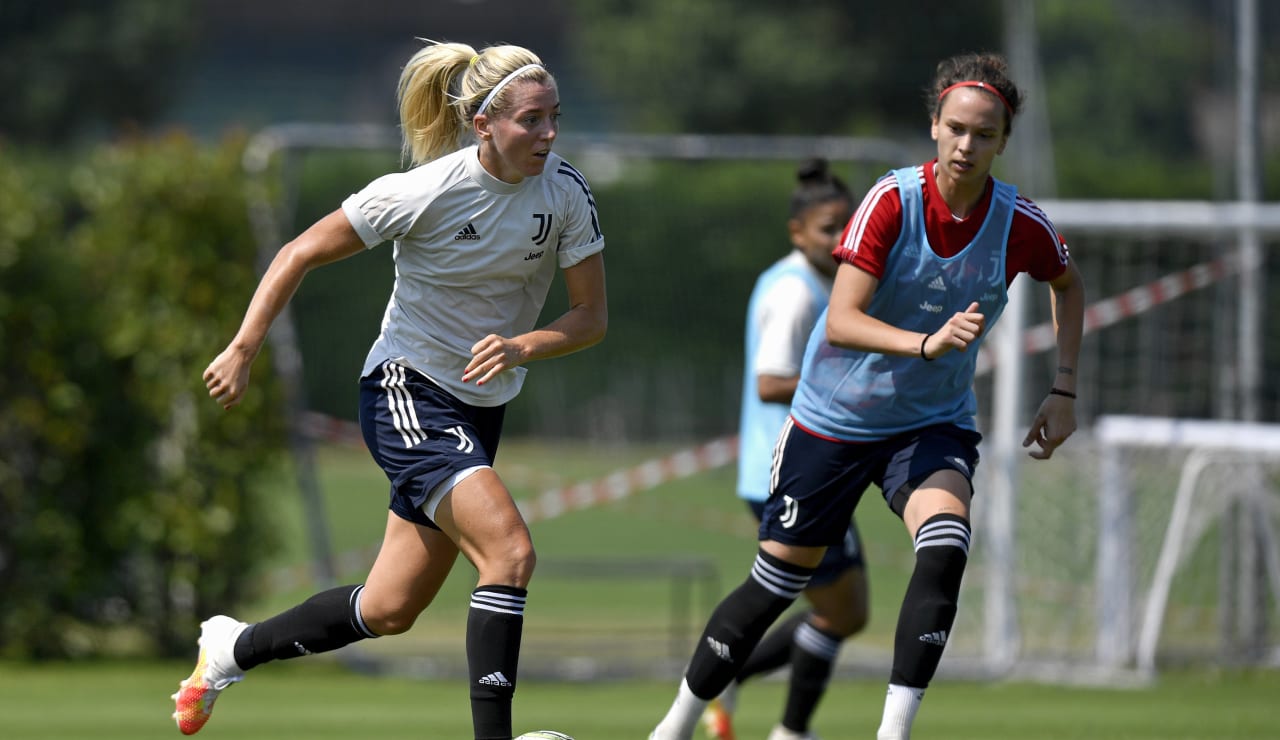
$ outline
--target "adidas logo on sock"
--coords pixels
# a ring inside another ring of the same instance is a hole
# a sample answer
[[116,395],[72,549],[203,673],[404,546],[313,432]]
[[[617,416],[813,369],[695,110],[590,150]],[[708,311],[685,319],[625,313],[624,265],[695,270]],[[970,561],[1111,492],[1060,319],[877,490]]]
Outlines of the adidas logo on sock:
[[505,676],[502,672],[494,672],[478,679],[479,684],[496,686],[509,687],[514,686]]
[[300,655],[311,655],[314,654],[303,645],[299,642],[295,641],[294,646]]
[[470,222],[454,236],[455,240],[477,240],[480,238],[473,224]]
[[724,661],[732,663],[733,661],[729,648],[726,644],[708,636],[706,639],[708,645],[717,656]]
[[918,638],[920,641],[939,646],[945,646],[947,640],[948,634],[946,630],[934,632],[923,634]]

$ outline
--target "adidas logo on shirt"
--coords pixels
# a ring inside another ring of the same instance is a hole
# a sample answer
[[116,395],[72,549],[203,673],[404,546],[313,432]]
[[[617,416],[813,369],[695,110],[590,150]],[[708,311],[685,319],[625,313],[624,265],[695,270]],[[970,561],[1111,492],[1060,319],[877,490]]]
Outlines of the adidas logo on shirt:
[[513,685],[505,676],[502,672],[494,672],[478,679],[479,684],[507,687],[511,687]]
[[944,281],[941,275],[937,275],[928,285],[928,289],[935,290],[944,291],[947,289]]
[[477,240],[480,238],[473,224],[470,222],[454,236],[455,240]]

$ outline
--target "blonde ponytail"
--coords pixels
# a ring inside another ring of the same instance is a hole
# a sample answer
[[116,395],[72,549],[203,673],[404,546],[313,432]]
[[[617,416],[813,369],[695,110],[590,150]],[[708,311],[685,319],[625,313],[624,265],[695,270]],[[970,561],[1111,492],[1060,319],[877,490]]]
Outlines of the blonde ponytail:
[[[482,103],[506,78],[524,67],[516,78],[554,85],[554,78],[541,66],[541,60],[532,52],[522,47],[511,45],[489,46],[479,53],[468,44],[427,41],[428,45],[413,55],[402,70],[398,87],[398,97],[402,136],[402,155],[414,166],[428,162],[457,150],[472,135],[472,122]],[[496,91],[485,112],[489,117],[499,115],[506,109],[509,84]]]
[[451,91],[456,88],[455,81],[468,69],[470,61],[477,53],[470,45],[459,43],[431,43],[415,53],[405,65],[399,80],[398,96],[402,138],[402,154],[413,166],[434,160],[459,148],[468,132],[452,107],[454,101]]

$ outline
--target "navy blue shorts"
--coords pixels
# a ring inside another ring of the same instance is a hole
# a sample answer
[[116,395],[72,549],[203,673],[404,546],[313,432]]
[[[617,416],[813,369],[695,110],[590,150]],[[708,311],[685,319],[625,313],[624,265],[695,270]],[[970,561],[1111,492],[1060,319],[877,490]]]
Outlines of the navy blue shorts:
[[492,466],[502,430],[505,406],[479,407],[464,403],[420,373],[388,360],[360,381],[360,422],[365,442],[374,459],[390,480],[390,509],[402,519],[438,529],[422,508],[435,488],[458,473],[474,467]]
[[[842,545],[828,547],[823,557],[809,581],[809,586],[824,586],[834,582],[850,569],[865,569],[865,563],[859,534],[854,521],[850,520]],[[766,501],[746,501],[757,521],[762,521]]]
[[773,465],[774,485],[761,519],[760,538],[796,546],[840,546],[858,502],[869,485],[878,485],[888,506],[901,518],[911,492],[933,472],[954,468],[971,481],[979,459],[977,448],[982,435],[950,424],[932,425],[874,442],[854,443],[828,439],[806,431],[789,419],[783,429]]

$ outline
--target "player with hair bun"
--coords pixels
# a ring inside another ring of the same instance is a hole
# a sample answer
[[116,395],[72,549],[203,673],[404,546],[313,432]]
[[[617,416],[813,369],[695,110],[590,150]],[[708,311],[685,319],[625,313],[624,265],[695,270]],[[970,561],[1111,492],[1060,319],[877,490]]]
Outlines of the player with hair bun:
[[[838,262],[831,256],[855,208],[854,196],[825,159],[815,158],[800,164],[790,199],[787,225],[792,249],[757,278],[747,309],[743,387],[739,431],[737,492],[759,522],[769,493],[772,451],[784,423],[798,382],[807,339],[827,304]],[[710,735],[718,740],[734,740],[732,718],[739,686],[748,679],[790,665],[789,687],[782,717],[769,736],[769,740],[791,740],[809,737],[809,725],[828,684],[842,641],[864,628],[868,614],[868,590],[860,538],[852,520],[841,546],[829,548],[804,593],[812,608],[795,613],[762,639],[725,691],[709,705],[703,721]]]
[[[511,713],[528,585],[536,561],[530,533],[508,490],[493,468],[506,405],[522,388],[528,363],[572,353],[601,341],[608,326],[601,232],[593,196],[583,175],[551,150],[559,129],[560,101],[555,79],[530,50],[505,44],[477,50],[466,44],[429,42],[403,67],[398,90],[404,152],[413,168],[379,177],[280,249],[262,278],[236,336],[203,373],[210,395],[228,410],[240,401],[269,328],[310,270],[392,240],[397,275],[378,336],[366,358],[360,382],[360,420],[366,444],[391,483],[389,512],[382,547],[364,583],[331,588],[276,616],[250,625],[222,614],[202,622],[197,666],[175,696],[174,718],[185,735],[202,729],[220,692],[262,663],[335,650],[353,642],[406,632],[435,597],[460,553],[474,565],[479,579],[470,599],[466,636],[474,735],[477,740],[512,740]],[[557,268],[563,273],[570,309],[544,327],[535,327]]]
[[979,441],[973,383],[979,346],[1007,303],[1007,286],[1020,272],[1049,285],[1057,343],[1057,370],[1022,442],[1034,459],[1047,459],[1076,429],[1074,405],[1085,296],[1083,281],[1063,241],[1045,214],[1012,186],[989,175],[995,157],[1003,152],[1023,98],[1000,56],[968,53],[941,61],[926,96],[937,159],[889,172],[867,192],[835,252],[839,264],[826,313],[810,337],[790,414],[774,453],[772,491],[763,513],[759,549],[749,576],[712,613],[669,711],[650,736],[654,740],[688,740],[704,707],[730,683],[767,628],[804,591],[828,547],[839,545],[862,493],[874,483],[913,541],[916,562],[898,615],[892,668],[877,740],[908,740],[915,716],[951,633],[970,544],[970,505]]

